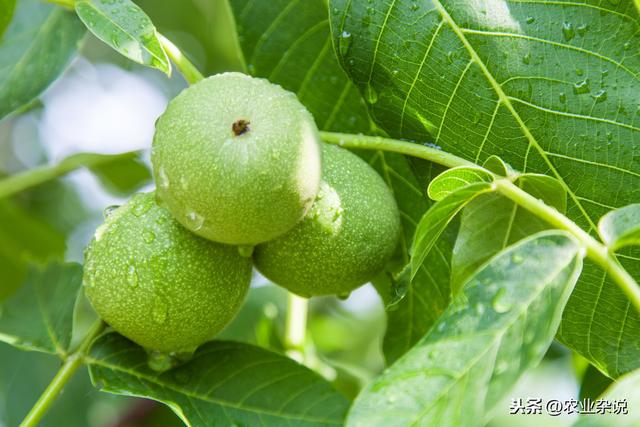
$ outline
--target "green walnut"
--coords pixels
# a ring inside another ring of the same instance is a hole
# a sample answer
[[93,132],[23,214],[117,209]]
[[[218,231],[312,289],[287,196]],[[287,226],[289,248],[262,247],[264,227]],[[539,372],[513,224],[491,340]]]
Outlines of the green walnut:
[[254,78],[238,73],[224,73],[203,80],[185,90],[168,104],[168,108],[157,121],[151,156],[159,198],[179,222],[196,234],[217,242],[239,245],[252,245],[269,240],[288,231],[306,214],[313,202],[318,190],[321,168],[318,130],[311,115],[293,94],[263,79]]
[[120,333],[145,348],[164,353],[189,353],[205,342],[212,339],[234,317],[243,301],[249,286],[252,267],[249,259],[239,256],[237,248],[209,241],[191,233],[174,220],[169,212],[156,204],[153,193],[135,195],[129,202],[110,213],[103,224],[97,229],[94,238],[85,251],[84,290],[92,305],[102,319]]
[[295,228],[278,238],[257,246],[254,253],[254,261],[258,270],[269,279],[295,293],[305,297],[347,293],[374,278],[384,267],[396,248],[400,230],[399,213],[394,197],[379,175],[364,161],[350,152],[336,146],[324,145],[322,149],[323,163],[320,190],[309,213]]

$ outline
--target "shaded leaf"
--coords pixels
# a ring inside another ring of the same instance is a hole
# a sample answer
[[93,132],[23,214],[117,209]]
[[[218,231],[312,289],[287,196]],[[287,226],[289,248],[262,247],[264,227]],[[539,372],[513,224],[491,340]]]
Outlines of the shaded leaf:
[[135,4],[129,0],[76,0],[75,5],[76,12],[84,24],[95,36],[126,57],[140,64],[156,68],[168,75],[171,75],[171,66],[168,58],[161,44],[154,26],[149,17]]
[[0,0],[0,40],[4,32],[11,21],[15,7],[16,0]]
[[607,389],[599,398],[612,403],[614,402],[618,408],[621,408],[618,403],[626,404],[627,413],[619,412],[618,414],[596,415],[582,415],[572,427],[634,427],[640,424],[640,413],[637,409],[640,405],[640,371],[636,370],[620,378]]
[[486,182],[479,182],[470,184],[466,187],[462,187],[451,193],[435,204],[426,212],[417,227],[411,252],[411,278],[413,279],[421,267],[425,259],[442,233],[449,223],[464,207],[469,202],[481,194],[492,191],[491,185]]
[[74,14],[62,8],[50,5],[38,0],[18,0],[12,21],[0,42],[0,119],[28,104],[36,98],[62,73],[76,52],[78,45],[84,34],[84,27]]
[[362,392],[349,413],[347,426],[411,426],[463,427],[480,425],[493,406],[502,399],[525,370],[538,364],[552,341],[565,304],[580,272],[582,263],[581,248],[573,238],[562,232],[543,232],[509,248],[491,260],[466,283],[463,290],[424,338]]
[[[495,154],[519,171],[547,174],[560,180],[568,194],[567,216],[594,234],[597,219],[612,209],[634,203],[640,199],[640,117],[636,113],[640,90],[637,72],[640,68],[640,16],[630,0],[597,3],[561,1],[555,2],[509,2],[501,0],[484,4],[446,0],[418,2],[411,0],[373,0],[369,2],[331,0],[333,42],[344,47],[338,52],[342,65],[370,103],[370,114],[376,123],[393,137],[434,143],[446,150],[478,164]],[[628,300],[606,275],[588,263],[564,314],[565,322],[561,329],[563,342],[613,376],[640,367],[640,315],[629,307]],[[640,262],[638,254],[628,253],[622,263],[633,271]],[[602,34],[611,34],[607,43],[602,43]],[[348,43],[340,36],[349,34]]]
[[27,211],[11,201],[7,200],[0,200],[0,302],[8,296],[24,282],[27,276],[28,264],[33,262],[44,263],[52,259],[62,258],[66,249],[65,236],[54,229],[48,224],[37,218]]
[[640,245],[640,204],[633,204],[610,212],[601,218],[598,224],[599,234],[608,247],[614,250],[630,245]]
[[589,364],[582,377],[582,380],[580,386],[579,399],[582,400],[588,398],[592,400],[595,400],[612,384],[613,380],[603,374],[596,368],[593,365]]
[[[481,196],[470,202],[463,212],[460,229],[456,242],[452,262],[452,288],[455,293],[480,265],[505,248],[528,236],[550,228],[550,225],[540,218],[501,195],[496,193]],[[556,179],[544,175],[530,174],[518,175],[515,183],[530,194],[562,212],[566,207],[566,192]]]
[[494,155],[487,157],[483,164],[483,167],[496,174],[503,177],[508,177],[516,174],[512,167],[499,157]]
[[448,195],[462,188],[470,185],[476,183],[484,182],[488,183],[493,182],[494,176],[486,170],[480,167],[470,167],[464,166],[449,169],[436,177],[430,183],[427,190],[428,195],[432,200],[439,201],[443,199]]
[[32,350],[65,356],[71,340],[74,308],[82,280],[82,267],[77,264],[67,264],[51,263],[44,270],[31,269],[27,280],[17,293],[3,303],[0,319],[0,340],[19,348],[27,350]]
[[189,426],[250,425],[278,426],[285,425],[308,426],[341,425],[348,406],[346,399],[339,395],[327,382],[307,368],[285,357],[248,344],[220,341],[211,342],[201,347],[187,364],[163,373],[153,371],[147,367],[147,351],[115,333],[109,333],[102,336],[93,344],[87,359],[92,380],[97,387],[112,393],[146,397],[165,403]]
[[111,161],[100,163],[94,166],[90,166],[90,170],[95,174],[106,189],[115,194],[120,195],[126,195],[132,193],[151,181],[151,173],[149,169],[138,157],[130,156],[115,158]]
[[[295,93],[313,115],[319,128],[326,131],[375,133],[371,126],[365,103],[358,90],[347,77],[337,61],[331,41],[327,5],[324,0],[309,0],[302,2],[283,0],[264,1],[230,0],[248,72],[256,76],[264,77]],[[389,312],[383,352],[388,360],[394,360],[411,347],[427,330],[449,303],[448,279],[450,272],[450,259],[456,230],[445,232],[433,251],[427,257],[428,269],[423,268],[417,273],[412,286],[393,312]],[[409,252],[416,225],[431,203],[424,195],[425,184],[442,169],[426,162],[409,164],[404,156],[380,151],[357,152],[376,169],[392,190],[401,214],[402,234],[395,270],[409,262]],[[386,280],[376,286],[384,299],[394,287]],[[420,173],[419,181],[412,171],[412,167]],[[421,295],[433,295],[427,299]]]

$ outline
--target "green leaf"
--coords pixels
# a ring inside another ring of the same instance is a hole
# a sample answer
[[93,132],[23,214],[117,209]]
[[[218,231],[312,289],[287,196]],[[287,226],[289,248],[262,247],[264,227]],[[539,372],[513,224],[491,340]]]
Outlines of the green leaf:
[[417,227],[412,249],[411,266],[411,278],[413,279],[423,264],[426,258],[441,234],[454,217],[472,200],[481,194],[492,191],[491,185],[486,182],[476,182],[460,188],[449,194],[430,208],[423,217]]
[[580,386],[579,398],[580,400],[588,398],[590,399],[595,400],[612,384],[613,380],[603,374],[596,368],[593,365],[589,364],[585,372],[584,372]]
[[499,157],[494,155],[493,155],[484,160],[483,167],[496,174],[503,177],[509,177],[517,174],[512,167]]
[[78,19],[71,13],[61,8],[46,4],[38,0],[20,0],[17,4],[13,19],[0,43],[0,119],[28,104],[36,98],[62,73],[76,52],[78,45],[84,34],[84,28]]
[[94,35],[118,52],[135,62],[158,69],[169,75],[171,74],[171,66],[167,55],[162,46],[155,28],[151,20],[139,7],[129,0],[78,0],[75,4],[75,10],[82,21]]
[[[342,66],[370,102],[370,116],[392,137],[433,142],[445,150],[480,164],[495,154],[519,171],[548,174],[560,180],[568,195],[567,216],[594,234],[597,219],[610,210],[640,201],[640,131],[637,112],[640,95],[637,72],[640,68],[640,18],[631,0],[598,3],[568,2],[485,3],[452,1],[374,0],[370,2],[330,0],[332,30]],[[561,330],[563,342],[613,376],[640,367],[640,317],[608,277],[589,263],[565,311]],[[630,253],[621,261],[640,281],[640,256]],[[612,35],[605,44],[601,41],[604,33]]]
[[16,0],[0,0],[0,40],[4,32],[11,21],[15,7]]
[[[319,128],[328,131],[373,133],[364,100],[339,65],[331,42],[327,6],[324,0],[291,1],[287,0],[259,1],[230,0],[247,69],[253,75],[266,78],[297,94],[299,99],[313,115]],[[448,279],[450,272],[450,259],[455,233],[446,231],[426,261],[430,268],[423,268],[417,273],[412,286],[394,311],[388,313],[387,331],[384,343],[384,353],[388,360],[394,360],[411,347],[428,329],[449,303]],[[391,153],[377,151],[358,153],[377,170],[393,192],[401,214],[402,232],[397,263],[398,268],[409,262],[409,250],[417,223],[431,204],[424,195],[424,184],[442,170],[426,162],[409,164],[405,157]],[[385,299],[392,290],[391,285],[386,283],[378,289]],[[412,173],[412,168],[420,172],[420,180]],[[428,299],[422,295],[432,295]]]
[[285,425],[308,426],[341,425],[348,407],[348,402],[317,374],[285,357],[251,345],[224,341],[214,341],[202,346],[188,363],[164,373],[155,372],[147,367],[147,351],[115,333],[108,333],[99,338],[93,345],[86,360],[94,385],[106,392],[152,398],[166,404],[189,426],[246,425],[280,426]]
[[52,259],[58,259],[63,256],[66,248],[64,235],[54,229],[50,225],[35,217],[29,212],[10,200],[0,200],[0,269],[2,279],[0,283],[0,302],[8,296],[24,282],[27,276],[28,265],[33,262],[44,263]]
[[539,363],[551,343],[560,319],[562,311],[581,269],[582,261],[581,248],[573,238],[562,232],[544,232],[515,245],[496,256],[472,277],[435,325],[419,343],[380,376],[361,393],[350,410],[347,426],[412,426],[463,427],[480,425],[486,415],[506,394],[525,370]]
[[601,218],[598,224],[599,234],[603,240],[611,250],[616,250],[625,246],[636,245],[640,245],[640,204],[634,204],[612,211]]
[[473,167],[463,166],[449,169],[436,177],[430,183],[427,190],[428,195],[432,200],[439,201],[443,199],[450,194],[460,189],[475,183],[485,182],[490,183],[494,181],[494,176],[486,170],[480,167]]
[[74,308],[82,280],[82,267],[77,264],[67,264],[51,263],[44,270],[31,269],[27,281],[16,294],[3,303],[0,319],[0,340],[19,348],[55,354],[62,356],[66,355],[71,340]]
[[116,158],[111,161],[100,163],[90,167],[91,172],[96,175],[104,187],[112,193],[118,195],[126,195],[132,193],[151,181],[151,173],[148,167],[136,156],[124,156]]
[[640,370],[636,370],[620,378],[607,389],[599,398],[611,403],[615,403],[619,408],[618,402],[625,404],[628,412],[624,413],[601,415],[582,415],[572,427],[634,427],[640,425],[640,413],[637,409],[640,404]]

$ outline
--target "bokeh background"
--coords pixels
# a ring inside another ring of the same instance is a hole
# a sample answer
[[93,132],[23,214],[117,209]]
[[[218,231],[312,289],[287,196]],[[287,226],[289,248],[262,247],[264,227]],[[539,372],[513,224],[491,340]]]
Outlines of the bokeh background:
[[[187,83],[177,73],[170,79],[156,71],[138,66],[120,56],[91,35],[87,36],[80,54],[65,75],[51,86],[40,100],[23,113],[0,122],[0,176],[56,162],[75,153],[86,152],[114,154],[140,149],[140,160],[126,160],[99,175],[83,170],[33,189],[9,200],[0,200],[0,299],[5,297],[25,278],[27,258],[43,261],[51,257],[62,256],[69,261],[81,262],[83,249],[102,220],[105,207],[121,204],[134,192],[152,189],[148,157],[155,121],[167,104]],[[329,379],[346,396],[353,398],[362,386],[383,369],[384,363],[380,349],[385,327],[384,308],[373,287],[369,285],[356,291],[348,299],[324,298],[311,300],[309,325],[309,366]],[[199,69],[208,74],[237,69],[237,61],[229,42],[230,30],[216,0],[145,0],[138,2],[151,17],[160,31],[184,50]],[[91,386],[86,371],[81,371],[70,383],[43,422],[43,426],[89,427],[178,426],[183,424],[168,409],[151,401],[115,396],[99,392]],[[16,427],[59,367],[59,362],[50,356],[19,351],[0,343],[0,427]],[[224,332],[222,338],[249,342],[280,352],[286,302],[286,293],[256,274],[247,301],[240,314]],[[540,367],[529,373],[510,395],[515,398],[567,399],[580,397],[581,381],[586,365],[561,346],[554,345]],[[568,426],[574,417],[508,416],[510,398],[492,416],[491,427]],[[607,384],[607,380],[590,368],[582,395],[594,395]],[[87,323],[93,314],[86,306],[77,322]]]

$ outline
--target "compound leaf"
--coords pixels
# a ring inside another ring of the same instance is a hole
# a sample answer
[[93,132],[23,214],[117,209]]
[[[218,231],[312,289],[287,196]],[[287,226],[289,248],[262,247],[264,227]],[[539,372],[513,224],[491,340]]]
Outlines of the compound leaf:
[[90,373],[94,385],[106,392],[151,398],[166,404],[189,426],[247,425],[278,426],[284,425],[305,426],[341,425],[348,407],[346,399],[340,395],[323,379],[307,368],[285,357],[251,345],[236,342],[214,341],[202,346],[188,363],[163,373],[156,372],[147,367],[147,351],[115,333],[106,333],[93,344],[87,359]]
[[552,341],[560,320],[562,311],[581,270],[582,260],[580,245],[564,232],[543,232],[514,245],[493,258],[468,281],[461,292],[423,339],[363,391],[352,406],[347,421],[347,426],[412,426],[463,427],[480,425],[488,412],[510,389],[525,370],[539,363]]
[[0,42],[0,119],[28,104],[39,96],[64,70],[76,52],[79,43],[85,32],[82,24],[74,14],[62,8],[46,4],[38,0],[19,0],[11,22]]
[[633,204],[610,212],[601,218],[598,224],[599,233],[604,242],[614,251],[622,247],[630,245],[640,245],[640,204]]
[[162,46],[155,28],[150,18],[135,4],[129,0],[77,0],[75,4],[76,13],[89,30],[98,38],[126,57],[140,64],[156,68],[169,75],[171,74],[171,66],[167,55]]
[[32,268],[25,284],[10,298],[3,302],[0,319],[0,340],[21,349],[39,351],[64,356],[68,351],[72,333],[73,315],[75,303],[82,281],[82,267],[77,264],[68,264],[52,263],[42,270]]

